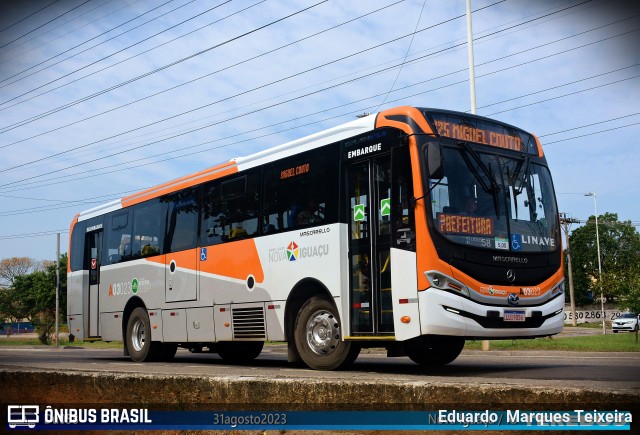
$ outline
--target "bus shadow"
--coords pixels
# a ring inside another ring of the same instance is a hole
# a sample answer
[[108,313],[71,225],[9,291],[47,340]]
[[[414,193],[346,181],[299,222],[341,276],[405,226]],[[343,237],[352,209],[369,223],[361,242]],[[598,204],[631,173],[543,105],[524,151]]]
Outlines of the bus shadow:
[[[547,370],[564,367],[562,364],[544,365],[518,363],[472,362],[459,360],[443,366],[426,367],[415,363],[407,357],[400,357],[388,358],[384,355],[361,355],[351,366],[333,373],[363,374],[368,373],[384,375],[409,375],[416,378],[443,377],[456,378],[482,376],[494,376],[498,374],[512,377],[514,373]],[[244,369],[253,369],[286,370],[292,373],[299,369],[301,373],[312,371],[303,364],[287,362],[287,354],[265,352],[254,360],[247,362],[233,362],[221,359],[216,353],[192,353],[184,351],[179,351],[174,360],[166,362],[146,362],[141,364],[147,365],[151,368],[155,365],[162,366],[172,365],[181,366],[189,366],[204,369],[208,367],[216,368],[216,374],[224,374],[220,371],[225,368]],[[131,361],[127,356],[108,356],[101,355],[95,359],[107,362],[118,362],[129,361],[133,365],[140,364]]]
[[[447,365],[430,367],[420,365],[412,361],[407,357],[388,358],[382,354],[374,359],[366,355],[359,358],[350,366],[337,372],[340,373],[370,373],[392,375],[409,375],[419,377],[436,377],[440,376],[453,377],[463,377],[487,375],[494,375],[498,373],[510,373],[554,368],[547,365],[543,367],[533,364],[502,363],[498,365],[491,363],[455,361]],[[216,354],[183,354],[176,357],[175,362],[194,365],[210,365],[240,368],[286,369],[291,370],[310,371],[304,364],[287,362],[286,355],[263,354],[253,361],[242,363],[225,361]]]

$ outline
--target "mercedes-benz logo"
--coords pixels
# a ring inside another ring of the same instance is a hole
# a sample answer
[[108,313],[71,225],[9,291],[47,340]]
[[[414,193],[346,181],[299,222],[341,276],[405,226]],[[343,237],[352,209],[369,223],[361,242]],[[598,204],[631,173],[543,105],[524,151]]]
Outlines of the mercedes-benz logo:
[[514,271],[511,269],[509,269],[506,274],[507,280],[510,282],[514,282],[516,277]]
[[510,293],[507,298],[507,303],[511,306],[517,306],[519,303],[519,296],[515,293]]

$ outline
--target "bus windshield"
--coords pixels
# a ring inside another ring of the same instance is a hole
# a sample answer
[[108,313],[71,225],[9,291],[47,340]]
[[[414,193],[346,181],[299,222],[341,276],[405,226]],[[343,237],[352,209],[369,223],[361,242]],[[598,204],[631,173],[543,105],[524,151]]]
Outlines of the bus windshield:
[[444,177],[440,180],[430,180],[433,223],[437,231],[449,240],[466,246],[515,252],[550,252],[559,248],[559,232],[556,207],[550,173],[546,167],[532,162],[530,156],[521,154],[511,157],[501,154],[484,152],[467,143],[446,145],[443,149]]

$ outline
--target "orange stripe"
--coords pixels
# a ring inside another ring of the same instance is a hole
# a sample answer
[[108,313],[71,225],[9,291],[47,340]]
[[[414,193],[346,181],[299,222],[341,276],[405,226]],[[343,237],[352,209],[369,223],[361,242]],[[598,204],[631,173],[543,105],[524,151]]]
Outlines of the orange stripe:
[[[446,274],[451,274],[451,269],[448,263],[440,259],[429,233],[427,219],[427,213],[431,213],[430,206],[425,198],[417,201],[414,210],[417,246],[416,254],[417,258],[417,271],[439,270]],[[414,189],[414,197],[419,198],[423,197],[424,193],[421,171],[420,158],[416,137],[412,135],[409,139],[409,145]],[[423,273],[417,273],[418,281],[418,289],[423,290],[431,286]]]
[[200,248],[147,258],[146,260],[155,263],[168,264],[174,259],[178,268],[196,271],[199,266],[201,272],[217,275],[240,280],[246,280],[249,275],[253,275],[257,283],[264,283],[264,274],[255,242],[251,238],[207,247],[207,261],[199,261],[200,255]]
[[192,174],[159,185],[135,194],[122,198],[121,202],[123,207],[130,206],[151,199],[155,198],[183,189],[190,187],[215,179],[223,177],[230,174],[238,172],[236,163],[232,161]]
[[420,111],[414,107],[406,106],[402,106],[380,112],[377,117],[376,122],[376,128],[385,127],[394,127],[400,129],[408,134],[422,133],[420,131],[415,131],[408,123],[397,120],[392,120],[388,118],[391,116],[404,116],[412,121],[421,129],[423,133],[433,133],[431,128]]
[[69,254],[67,260],[67,273],[71,273],[71,248],[72,242],[73,230],[75,226],[78,222],[79,214],[76,214],[70,225],[70,227],[68,243],[69,244],[67,253],[68,252]]
[[544,152],[540,142],[538,138],[535,134],[532,134],[536,142],[537,147],[538,149],[538,153],[539,157],[544,157]]
[[[542,296],[552,290],[564,277],[564,270],[561,266],[551,277],[536,286],[536,287],[540,287]],[[467,285],[477,290],[481,287],[485,287],[492,284],[490,283],[483,283],[456,269],[453,276]],[[496,286],[495,288],[514,292],[518,293],[523,286]],[[539,295],[519,295],[520,298],[539,297]]]
[[241,280],[246,280],[249,275],[253,275],[256,282],[260,283],[264,282],[264,274],[255,242],[253,239],[246,239],[207,247],[207,260],[200,262],[201,271],[207,273],[224,276]]

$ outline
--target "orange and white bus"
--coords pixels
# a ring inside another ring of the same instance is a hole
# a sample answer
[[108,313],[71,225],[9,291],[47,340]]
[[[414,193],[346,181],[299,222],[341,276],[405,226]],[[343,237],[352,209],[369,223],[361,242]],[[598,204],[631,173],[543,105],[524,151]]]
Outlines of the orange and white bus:
[[313,369],[334,370],[354,361],[362,347],[385,347],[389,356],[406,355],[421,365],[449,364],[461,353],[465,340],[531,338],[559,333],[563,328],[564,281],[559,221],[552,181],[540,143],[535,136],[507,124],[463,113],[425,108],[401,107],[377,113],[288,143],[207,169],[78,214],[72,222],[68,279],[68,330],[77,337],[124,342],[124,352],[136,361],[173,359],[178,347],[218,353],[224,359],[239,361],[257,358],[265,341],[287,341],[289,361],[301,361]]

